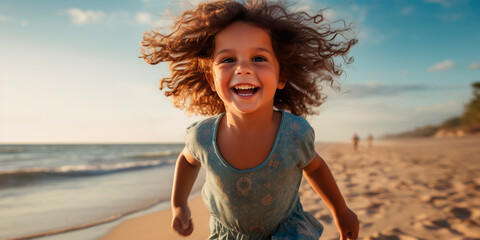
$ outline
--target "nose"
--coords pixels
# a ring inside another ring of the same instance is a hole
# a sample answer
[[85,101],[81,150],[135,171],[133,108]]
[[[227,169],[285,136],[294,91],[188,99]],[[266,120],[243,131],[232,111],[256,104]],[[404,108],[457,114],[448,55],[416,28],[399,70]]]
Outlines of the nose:
[[252,74],[252,70],[251,67],[249,63],[245,61],[240,61],[242,62],[239,62],[235,70],[235,74],[238,75],[248,75]]

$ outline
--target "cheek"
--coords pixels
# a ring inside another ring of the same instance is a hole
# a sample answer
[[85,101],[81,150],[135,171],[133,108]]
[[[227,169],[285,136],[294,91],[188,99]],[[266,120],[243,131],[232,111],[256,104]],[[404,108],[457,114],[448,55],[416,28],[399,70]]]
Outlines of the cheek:
[[211,89],[219,95],[222,95],[222,89],[224,89],[223,85],[224,86],[225,84],[223,80],[222,82],[221,76],[217,75],[213,75],[212,78],[211,82],[209,82]]
[[277,68],[274,66],[270,66],[265,68],[259,69],[259,71],[257,71],[258,75],[265,79],[268,79],[269,81],[278,82],[280,81],[280,74],[278,68]]
[[228,73],[225,71],[220,70],[222,69],[218,69],[214,71],[213,76],[214,81],[216,86],[219,87],[223,85],[227,84],[229,77],[228,78]]
[[222,72],[217,68],[213,67],[212,70],[210,77],[209,83],[213,91],[219,90],[217,89],[221,86]]

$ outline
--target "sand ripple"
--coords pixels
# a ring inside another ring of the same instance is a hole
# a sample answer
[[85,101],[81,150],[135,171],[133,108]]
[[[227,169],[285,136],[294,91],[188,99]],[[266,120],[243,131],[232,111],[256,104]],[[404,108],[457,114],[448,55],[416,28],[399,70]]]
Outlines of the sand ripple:
[[[414,139],[376,142],[373,148],[361,147],[358,152],[354,152],[349,144],[338,144],[318,150],[328,163],[349,205],[358,215],[361,222],[360,239],[398,239],[402,240],[425,239],[480,239],[480,146],[480,137],[466,137],[462,138],[438,139]],[[325,227],[324,239],[338,239],[339,235],[334,222],[327,208],[304,180],[301,186],[301,197],[304,208],[322,221]]]

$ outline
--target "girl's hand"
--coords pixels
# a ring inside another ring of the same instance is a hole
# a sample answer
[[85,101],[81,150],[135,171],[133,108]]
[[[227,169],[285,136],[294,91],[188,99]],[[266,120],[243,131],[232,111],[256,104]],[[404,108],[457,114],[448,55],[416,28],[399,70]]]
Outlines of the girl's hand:
[[176,207],[172,208],[172,227],[174,231],[183,236],[188,236],[193,232],[194,228],[193,223],[191,217],[191,213],[189,208],[187,204],[186,206],[180,207]]
[[344,240],[349,239],[356,239],[358,238],[359,228],[359,222],[357,217],[356,214],[347,207],[344,212],[338,214],[335,219],[336,219],[336,223],[338,228],[340,232],[340,239]]

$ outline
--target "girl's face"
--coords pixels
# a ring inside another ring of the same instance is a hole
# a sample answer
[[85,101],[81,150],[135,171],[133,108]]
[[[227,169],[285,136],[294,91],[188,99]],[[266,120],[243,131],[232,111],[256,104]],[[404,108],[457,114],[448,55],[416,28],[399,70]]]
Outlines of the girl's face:
[[264,30],[253,25],[242,22],[235,22],[218,33],[215,38],[215,47],[213,55],[213,64],[212,69],[213,75],[213,79],[209,79],[209,84],[214,92],[215,90],[224,103],[227,110],[242,114],[256,113],[260,111],[273,110],[274,95],[277,89],[283,89],[285,82],[280,82],[279,77],[280,69],[279,64],[274,54],[269,34]]

